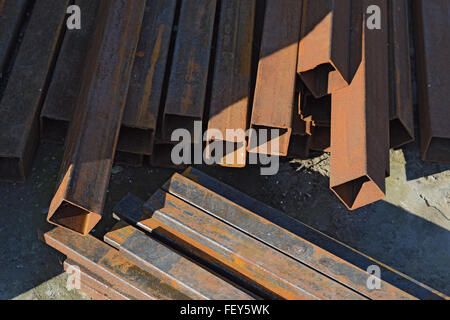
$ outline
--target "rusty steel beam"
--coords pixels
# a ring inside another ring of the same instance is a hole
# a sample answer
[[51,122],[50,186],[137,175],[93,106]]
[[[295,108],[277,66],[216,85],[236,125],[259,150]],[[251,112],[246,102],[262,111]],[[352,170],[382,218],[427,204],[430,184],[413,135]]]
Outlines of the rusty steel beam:
[[[210,108],[209,113],[208,130],[215,130],[219,131],[221,136],[217,137],[210,131],[207,140],[207,146],[210,142],[221,143],[229,147],[221,160],[218,164],[227,167],[246,167],[246,155],[247,141],[245,132],[248,128],[249,122],[251,86],[252,56],[253,52],[252,47],[256,10],[256,0],[239,0],[237,1],[222,1],[220,11],[220,21],[218,32]],[[241,134],[236,137],[227,136],[227,129],[234,130],[240,130]]]
[[177,6],[177,0],[159,0],[147,2],[140,39],[138,44],[126,105],[122,126],[119,138],[118,147],[121,151],[147,155],[152,154],[158,115],[159,113],[164,81],[168,59],[173,25],[175,21]]
[[402,146],[410,142],[414,141],[414,128],[412,90],[410,48],[410,37],[408,12],[409,0],[391,0],[389,3],[389,68],[390,100],[390,148],[396,148]]
[[[367,280],[370,274],[348,262],[293,233],[241,206],[200,184],[206,180],[210,180],[208,184],[218,183],[208,176],[198,171],[188,170],[184,173],[187,177],[176,174],[163,186],[164,190],[202,210],[224,222],[253,237],[269,246],[322,273],[371,299],[412,299],[412,296],[383,281],[381,290],[371,290],[367,288]],[[195,182],[196,178],[201,181]]]
[[[301,159],[308,159],[309,155],[311,139],[310,130],[311,123],[302,119],[297,112],[292,112],[292,132],[288,152],[288,157],[293,157]],[[299,105],[300,106],[303,102],[304,98],[304,94],[302,91],[298,93],[298,99],[297,101],[298,105],[294,107],[300,109]]]
[[67,133],[76,105],[76,101],[79,95],[82,81],[83,66],[86,60],[88,51],[90,46],[91,35],[93,34],[99,5],[100,1],[82,0],[78,0],[74,3],[79,6],[82,13],[82,28],[66,31],[60,52],[53,75],[40,116],[40,134],[42,139],[56,143],[63,143]]
[[102,278],[113,286],[113,288],[138,299],[155,300],[189,299],[188,297],[157,278],[134,265],[120,255],[118,251],[105,243],[89,235],[85,237],[64,228],[59,227],[47,232],[43,236],[45,243],[67,256],[71,260],[84,267],[91,272]]
[[[385,198],[385,177],[388,170],[389,154],[389,103],[388,72],[388,30],[388,22],[387,0],[377,0],[370,3],[372,5],[378,5],[381,9],[381,30],[370,30],[364,27],[363,38],[363,59],[350,86],[334,93],[332,97],[331,144],[330,177],[330,188],[347,207],[348,209],[353,210]],[[366,0],[363,5],[370,5]]]
[[57,53],[60,37],[64,24],[66,9],[70,0],[37,0],[29,22],[5,90],[0,105],[0,181],[24,182],[30,169],[39,138],[39,114],[51,74],[51,70]]
[[131,74],[132,63],[138,40],[145,7],[145,0],[126,1],[122,0],[103,0],[100,4],[99,12],[101,13],[91,44],[91,49],[84,72],[82,86],[71,128],[68,134],[64,156],[61,167],[57,190],[51,203],[48,215],[48,221],[84,235],[91,231],[101,218],[112,167]]
[[[184,244],[180,244],[169,235],[157,229],[151,231],[149,234],[154,238],[185,256],[208,269],[241,288],[257,299],[269,299],[267,300],[279,299],[279,297],[268,292],[264,288],[253,282],[242,277],[242,275],[231,269],[224,267],[216,261],[211,259],[209,256],[199,254]],[[114,207],[113,218],[118,221],[124,221],[136,227],[140,217],[144,216],[144,201],[130,194],[128,194]],[[113,241],[110,244],[114,246]]]
[[252,300],[252,297],[214,274],[188,259],[184,257],[175,251],[131,226],[120,221],[114,228],[114,230],[106,234],[104,238],[105,242],[111,245],[120,251],[121,255],[142,269],[152,274],[193,299],[198,300]]
[[[287,156],[292,129],[291,124],[294,110],[294,98],[296,87],[296,72],[301,16],[302,0],[267,0],[266,5],[266,11],[262,37],[260,56],[251,119],[251,128],[256,130],[250,131],[248,151],[252,153],[261,153],[282,156]],[[267,139],[260,135],[260,129],[277,130],[278,134],[273,135],[269,134]],[[277,141],[274,146],[273,141]]]
[[422,160],[427,161],[450,163],[450,119],[448,101],[450,94],[450,73],[448,69],[448,58],[450,54],[450,35],[448,31],[448,26],[450,3],[445,0],[434,0],[426,1],[414,0],[414,24],[416,61],[420,126],[420,143]]
[[[265,204],[230,186],[194,168],[189,168],[182,174],[198,184],[230,202],[237,206],[249,211],[267,221],[267,225],[273,224],[298,237],[311,244],[311,246],[320,248],[349,263],[362,270],[367,270],[368,267],[375,264],[379,266],[382,274],[382,280],[419,299],[444,299],[448,297],[427,286],[360,252],[295,219],[280,211],[270,207]],[[270,234],[264,235],[262,230],[259,224],[250,223],[244,224],[239,213],[239,220],[235,221],[228,215],[226,217],[229,224],[238,229],[249,234],[258,239],[268,239]],[[203,207],[201,197],[195,197],[189,196],[192,203],[195,198],[196,206],[206,211],[208,203]],[[175,189],[181,190],[182,184],[174,184],[169,188],[183,200],[182,191],[175,191]],[[305,252],[306,258],[314,260],[315,253],[309,256],[309,248]],[[328,267],[327,260],[319,261],[319,264],[325,263],[323,267],[324,270]],[[226,211],[222,214],[220,210],[215,210],[216,215],[221,215],[225,218]],[[284,243],[281,243],[279,249],[285,250]],[[275,248],[275,241],[281,242],[275,237],[272,244]],[[339,273],[339,269],[336,270],[331,268],[331,272]],[[302,252],[293,252],[292,254],[302,255]],[[213,203],[209,201],[209,206]]]
[[2,74],[5,70],[7,62],[16,43],[16,42],[27,5],[27,0],[0,0],[0,78],[2,78]]
[[346,87],[350,84],[361,60],[361,28],[363,23],[361,19],[362,5],[361,0],[304,0],[301,33],[301,39],[299,44],[298,65],[297,70],[305,84],[317,99]]
[[111,300],[110,298],[93,288],[87,284],[83,282],[81,282],[80,285],[80,291],[81,291],[88,296],[93,300],[100,301],[104,301]]
[[[127,99],[117,146],[120,152],[148,155],[152,154],[155,127],[159,109],[164,78],[176,7],[176,0],[160,1],[148,1],[143,20],[143,24],[134,61]],[[63,143],[73,116],[76,100],[78,96],[82,80],[80,69],[85,59],[90,43],[90,39],[95,23],[96,11],[99,1],[78,0],[77,2],[83,13],[83,28],[79,30],[69,31],[65,38],[52,83],[44,106],[41,115],[41,138],[52,142]]]
[[274,295],[286,299],[365,299],[362,296],[308,267],[254,239],[204,212],[168,193],[159,190],[144,204],[144,214],[135,220],[136,225],[144,230],[149,231],[155,230],[168,236],[181,245],[189,248],[201,256],[206,256],[227,268],[233,270],[248,280],[258,284]]
[[162,126],[162,134],[163,142],[170,142],[172,132],[177,129],[185,129],[190,131],[193,137],[193,131],[194,121],[202,121],[204,112],[207,83],[209,69],[217,2],[216,0],[199,0],[195,1],[182,1],[172,66],[170,76],[167,95],[164,108],[164,116]]
[[79,270],[80,280],[83,285],[88,286],[93,290],[94,290],[102,296],[112,300],[134,300],[136,299],[126,294],[121,292],[110,283],[102,278],[91,272],[87,269],[81,265],[69,259],[65,259],[63,266],[65,271],[72,275]]

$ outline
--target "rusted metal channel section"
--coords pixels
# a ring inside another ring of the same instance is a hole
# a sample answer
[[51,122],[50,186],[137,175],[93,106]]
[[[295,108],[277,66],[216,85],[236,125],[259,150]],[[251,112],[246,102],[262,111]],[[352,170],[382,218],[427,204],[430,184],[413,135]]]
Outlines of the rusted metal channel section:
[[111,245],[120,251],[121,255],[139,267],[165,282],[193,299],[199,300],[250,300],[252,297],[195,263],[184,257],[170,248],[146,235],[146,234],[123,222],[119,222],[114,228],[114,230],[106,234],[104,238],[105,242]]
[[[370,274],[335,255],[275,224],[208,189],[193,180],[179,174],[175,174],[163,187],[164,190],[185,201],[269,246],[312,268],[333,279],[372,299],[409,299],[413,297],[389,284],[382,281],[382,288],[378,290],[369,290],[366,285]],[[192,178],[196,175],[188,170],[185,174]],[[203,174],[203,179],[212,179]]]
[[167,300],[178,299],[184,300],[189,298],[154,276],[142,270],[121,256],[117,250],[92,236],[82,236],[63,228],[59,227],[47,232],[43,235],[45,243],[65,255],[70,259],[111,284],[114,289],[135,298],[145,300],[156,300],[163,299]]
[[296,85],[296,71],[301,17],[302,1],[296,0],[267,0],[260,55],[251,120],[251,131],[249,135],[249,142],[248,151],[252,153],[261,153],[280,156],[287,156],[290,139],[292,131],[291,123],[294,110],[294,100]]
[[51,203],[48,216],[48,221],[84,235],[89,233],[101,218],[112,167],[130,79],[132,63],[138,40],[145,7],[145,0],[126,1],[122,0],[103,0],[100,4],[99,12],[101,13],[91,44],[91,50],[88,57],[83,76],[83,82],[72,125],[68,135],[56,193]]
[[[218,32],[216,54],[208,126],[207,146],[209,151],[217,145],[221,148],[225,146],[225,153],[218,164],[229,167],[245,167],[247,142],[246,132],[248,128],[250,111],[252,58],[252,47],[256,10],[256,0],[240,0],[236,1],[221,1],[220,22]],[[227,136],[227,129],[235,131],[236,135]]]
[[[389,109],[388,66],[386,62],[388,58],[388,30],[387,25],[388,17],[387,0],[372,1],[371,5],[378,5],[381,9],[382,26],[380,30],[370,30],[364,27],[363,38],[363,59],[350,86],[334,93],[332,97],[331,142],[330,177],[330,188],[349,209],[353,210],[385,198],[385,176],[388,171],[389,155]],[[363,5],[368,5],[366,0]]]
[[249,281],[256,283],[281,298],[288,299],[365,299],[362,296],[287,256],[275,250],[271,249],[262,243],[172,195],[159,189],[144,206],[144,214],[136,219],[135,223],[139,228],[164,234],[183,246],[188,248],[202,257],[208,257],[225,267],[238,273]]
[[361,18],[362,6],[361,0],[303,0],[303,14],[298,59],[298,66],[297,70],[305,84],[316,98],[330,94],[349,85],[361,60],[361,32],[362,22]]
[[66,259],[63,264],[64,270],[70,274],[74,275],[78,270],[81,277],[81,284],[89,287],[94,290],[107,299],[114,300],[135,300],[136,298],[130,296],[120,291],[107,281],[93,273],[81,265],[69,259]]
[[23,182],[30,169],[39,138],[39,116],[43,98],[45,94],[54,60],[57,53],[58,45],[64,22],[65,15],[69,0],[37,0],[12,71],[0,105],[0,181]]
[[[292,132],[289,145],[288,153],[287,157],[293,157],[301,159],[305,159],[309,158],[310,145],[311,141],[311,137],[310,132],[311,122],[303,120],[297,112],[292,112]],[[293,100],[298,104],[293,106],[300,110],[300,105],[304,103],[304,93],[302,89],[298,94],[298,100]]]
[[4,69],[9,58],[12,50],[15,44],[23,18],[27,5],[27,0],[17,0],[13,1],[7,0],[0,0],[0,74],[4,72]]
[[408,10],[408,0],[394,0],[388,2],[389,8],[389,70],[390,102],[390,147],[393,148],[399,147],[414,140],[414,128],[412,90],[410,48],[410,40]]
[[[448,98],[450,94],[450,73],[448,69],[448,58],[450,54],[450,35],[448,31],[450,3],[445,0],[435,0],[425,1],[415,0],[414,5],[415,38],[418,90],[418,98],[420,122],[420,135],[421,155],[423,160],[428,161],[450,163],[450,118]],[[443,31],[444,25],[448,28]]]
[[82,28],[71,30],[67,29],[64,38],[52,78],[40,116],[40,129],[41,139],[57,143],[64,143],[76,105],[77,99],[79,95],[82,81],[83,67],[86,62],[92,36],[96,22],[97,12],[100,2],[88,0],[76,0],[74,3],[80,7],[82,14]]
[[199,0],[195,1],[182,1],[173,60],[166,99],[164,109],[164,116],[162,126],[162,134],[163,142],[170,142],[173,131],[177,129],[187,129],[193,137],[193,131],[194,121],[202,121],[204,112],[207,83],[209,69],[217,2],[216,0]]
[[116,151],[114,161],[114,163],[121,165],[123,165],[136,168],[142,167],[144,163],[144,156],[140,154],[128,153],[126,152]]
[[[185,171],[183,175],[207,189],[225,199],[249,211],[267,221],[293,234],[314,246],[329,252],[362,270],[367,270],[368,267],[375,264],[379,266],[383,277],[382,281],[386,282],[419,299],[438,299],[447,298],[446,296],[427,286],[417,281],[350,247],[305,224],[298,220],[292,218],[284,213],[269,206],[206,174],[194,168],[190,168]],[[262,230],[253,227],[253,223],[249,224],[245,224],[241,222],[236,226],[229,222],[232,225],[238,229],[243,230],[257,239]],[[324,263],[328,267],[324,260],[318,263]],[[196,203],[201,203],[198,199]],[[227,221],[232,221],[229,217]],[[316,256],[313,252],[312,257]],[[304,255],[308,255],[307,251]],[[340,272],[337,268],[336,272]]]

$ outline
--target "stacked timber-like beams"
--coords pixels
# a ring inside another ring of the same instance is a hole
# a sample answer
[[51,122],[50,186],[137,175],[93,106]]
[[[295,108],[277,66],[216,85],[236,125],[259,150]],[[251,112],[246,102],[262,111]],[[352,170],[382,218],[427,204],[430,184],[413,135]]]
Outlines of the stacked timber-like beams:
[[91,46],[83,76],[83,81],[76,107],[76,112],[67,139],[65,151],[56,192],[49,209],[48,221],[85,235],[91,231],[101,218],[108,186],[125,105],[133,60],[138,40],[145,7],[145,0],[128,1],[124,0],[102,0],[100,4],[97,26],[91,42]]

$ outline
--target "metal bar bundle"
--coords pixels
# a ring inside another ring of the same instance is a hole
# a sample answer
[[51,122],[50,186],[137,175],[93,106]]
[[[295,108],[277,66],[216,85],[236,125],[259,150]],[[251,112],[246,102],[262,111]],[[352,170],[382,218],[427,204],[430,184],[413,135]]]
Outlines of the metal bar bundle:
[[411,73],[410,44],[409,22],[408,15],[408,0],[391,0],[389,4],[389,66],[390,120],[390,148],[399,147],[410,142],[414,141],[414,128]]
[[23,182],[30,170],[39,138],[39,116],[43,100],[50,76],[53,63],[58,50],[58,44],[63,27],[66,10],[70,0],[37,0],[21,45],[0,104],[0,181]]
[[[248,151],[254,153],[261,153],[280,156],[287,156],[290,138],[292,131],[291,123],[294,110],[294,100],[296,85],[296,71],[298,51],[298,43],[300,35],[300,29],[302,1],[296,0],[268,0],[266,4],[266,12],[263,30],[259,64],[256,83],[251,121],[251,131],[249,137]],[[259,130],[268,130],[267,136],[263,135]],[[278,132],[273,137],[271,133],[274,129]]]
[[64,143],[76,106],[77,99],[79,95],[83,79],[82,77],[84,64],[87,60],[87,56],[89,49],[96,22],[97,12],[100,2],[89,0],[78,0],[74,3],[79,6],[82,13],[82,25],[81,29],[67,30],[64,36],[64,38],[52,78],[40,116],[40,129],[41,139],[57,143]]
[[450,163],[450,117],[448,99],[450,92],[450,74],[448,66],[448,58],[450,54],[449,13],[450,3],[445,0],[431,0],[427,1],[415,0],[414,5],[415,38],[418,90],[418,96],[420,123],[420,140],[422,160],[429,161]]
[[177,129],[187,129],[193,137],[193,131],[194,121],[202,121],[204,112],[208,76],[216,12],[217,0],[198,0],[196,1],[182,1],[173,60],[168,89],[164,110],[164,115],[162,127],[162,134],[163,142],[170,142],[173,131]]
[[119,221],[112,232],[105,234],[104,241],[119,250],[121,255],[142,269],[161,279],[179,291],[196,300],[250,300],[252,297],[195,263],[184,257],[170,248],[131,226]]
[[266,246],[258,241],[221,222],[191,205],[161,190],[156,192],[144,206],[144,215],[133,221],[137,226],[147,231],[155,230],[170,237],[180,245],[187,246],[201,256],[208,256],[223,266],[236,271],[245,278],[258,284],[271,293],[286,299],[364,299],[364,298],[343,286],[323,276],[319,273],[274,250],[267,250]]
[[298,66],[297,70],[305,84],[316,98],[330,94],[349,85],[361,60],[361,34],[362,22],[361,18],[362,4],[361,0],[304,0],[300,43],[299,43]]
[[[410,299],[414,297],[383,281],[381,290],[368,290],[367,285],[367,279],[370,275],[365,271],[331,253],[326,251],[301,237],[290,232],[226,198],[202,185],[206,180],[208,184],[222,184],[198,170],[193,169],[185,172],[185,176],[174,174],[170,180],[163,186],[164,190],[177,197],[203,210],[209,214],[268,245],[273,248],[314,269],[366,296],[373,299]],[[200,178],[202,182],[196,182],[195,178]],[[282,212],[277,215],[282,216]]]
[[2,74],[9,58],[12,50],[15,45],[16,41],[23,18],[27,5],[27,0],[0,0],[0,78],[2,78]]
[[[252,59],[252,43],[254,35],[254,28],[256,9],[256,0],[239,0],[237,1],[221,1],[220,21],[218,32],[214,73],[209,114],[208,129],[217,131],[221,133],[221,137],[207,136],[207,142],[222,143],[230,148],[231,154],[226,153],[219,164],[223,166],[238,167],[246,167],[246,157],[247,141],[245,132],[248,128],[250,108]],[[227,137],[227,129],[234,130],[240,130],[241,134],[234,137]]]
[[142,270],[121,256],[118,251],[107,244],[89,235],[83,236],[60,227],[47,232],[43,235],[45,243],[67,256],[71,260],[82,266],[93,273],[107,281],[116,289],[132,297],[144,300],[153,300],[164,299],[168,300],[177,299],[182,300],[189,299],[187,296],[176,290],[156,277]]
[[48,221],[84,235],[89,233],[101,218],[112,167],[130,79],[132,64],[138,40],[145,7],[145,0],[126,1],[122,0],[102,0],[100,6],[98,24],[92,39],[91,46],[83,76],[83,82],[74,117],[68,136],[56,193],[51,203],[48,216]]
[[[369,3],[381,8],[381,29],[370,30],[364,26],[362,46],[362,61],[350,86],[336,92],[332,96],[331,143],[330,182],[330,188],[349,209],[353,210],[384,198],[385,194],[385,177],[389,169],[389,115],[388,60],[388,22],[387,0],[380,0]],[[369,4],[364,0],[364,7]],[[367,21],[365,15],[363,20]]]

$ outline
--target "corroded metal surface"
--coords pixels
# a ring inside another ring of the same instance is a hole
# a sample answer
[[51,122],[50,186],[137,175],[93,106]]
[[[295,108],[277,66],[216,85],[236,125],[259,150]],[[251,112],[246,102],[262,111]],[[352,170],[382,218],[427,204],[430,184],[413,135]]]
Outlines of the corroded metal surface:
[[343,88],[349,85],[361,60],[361,32],[362,22],[361,18],[362,4],[361,0],[304,0],[301,36],[299,48],[297,71],[310,91],[318,98]]
[[164,245],[149,236],[129,225],[120,222],[113,228],[115,229],[105,235],[104,241],[117,248],[123,256],[144,270],[152,274],[193,299],[210,300],[248,300],[253,298],[219,277]]
[[27,0],[0,0],[0,74],[3,72],[12,49],[15,44],[16,39],[18,35],[21,24],[26,8],[27,4]]
[[130,79],[132,63],[138,40],[145,7],[145,0],[135,0],[131,1],[119,0],[101,0],[96,29],[92,39],[91,46],[84,72],[81,90],[77,103],[76,112],[68,135],[57,188],[56,192],[49,209],[48,221],[84,235],[88,234],[101,218],[112,167]]
[[390,147],[393,148],[399,147],[407,143],[414,141],[414,128],[412,90],[410,50],[410,38],[408,12],[408,0],[390,0],[389,3],[389,67],[390,113]]
[[[218,30],[217,44],[208,125],[209,130],[217,130],[222,134],[219,138],[209,135],[206,140],[210,143],[213,139],[217,144],[220,140],[229,143],[232,155],[226,154],[219,164],[223,166],[238,167],[246,167],[246,152],[247,142],[245,132],[248,128],[250,107],[252,58],[252,43],[253,39],[256,7],[256,0],[236,0],[234,1],[221,1],[221,7],[220,22]],[[227,136],[227,129],[234,130],[240,130],[243,134],[235,138]]]
[[91,272],[81,265],[69,259],[65,259],[63,266],[65,271],[71,275],[75,276],[75,272],[79,270],[79,274],[81,277],[80,281],[86,286],[88,286],[104,297],[108,299],[115,300],[133,300],[136,299],[121,292],[110,283],[102,278]]
[[[372,299],[409,299],[414,298],[406,293],[383,281],[381,290],[369,290],[366,285],[370,274],[333,254],[269,221],[204,187],[200,184],[176,173],[163,187],[166,191],[206,212],[275,249],[349,287]],[[190,175],[192,171],[188,171],[184,174]],[[206,175],[203,179],[209,179]]]
[[[300,35],[300,28],[302,1],[296,0],[268,0],[266,4],[266,10],[256,85],[251,120],[251,128],[257,130],[250,133],[248,151],[254,153],[262,153],[283,156],[287,156],[292,127],[291,129],[292,114],[294,110],[294,100],[296,85],[296,71],[298,51],[298,43]],[[274,136],[268,135],[268,141],[260,136],[259,129],[278,129],[278,134]],[[278,149],[273,145],[272,140],[278,140]]]
[[37,0],[14,65],[0,105],[0,180],[5,181],[23,182],[30,169],[39,138],[39,116],[43,98],[48,84],[53,62],[57,53],[59,40],[64,24],[65,15],[69,0]]
[[197,183],[236,205],[241,207],[297,236],[314,245],[350,263],[361,270],[367,270],[368,267],[375,264],[381,268],[382,280],[419,299],[440,299],[448,297],[427,286],[364,254],[344,244],[309,226],[296,219],[294,219],[280,211],[270,207],[263,203],[217,180],[194,168],[189,168],[184,173],[185,176]]
[[200,254],[206,256],[239,273],[250,281],[257,283],[273,294],[285,299],[364,299],[364,297],[333,281],[312,269],[279,252],[268,247],[262,243],[224,223],[172,195],[159,190],[155,193],[144,206],[144,215],[138,219],[137,225],[145,230],[157,230],[161,233],[165,233],[177,242],[194,250]]
[[[330,188],[347,207],[352,210],[385,198],[385,177],[389,169],[389,109],[388,66],[386,62],[388,58],[388,13],[386,0],[378,0],[369,4],[378,5],[381,9],[381,30],[370,30],[364,27],[363,38],[363,59],[350,86],[336,92],[332,96],[331,143],[330,178]],[[370,3],[364,1],[364,7]]]
[[414,0],[414,9],[415,37],[419,112],[420,120],[420,139],[422,160],[429,161],[450,163],[450,118],[448,98],[450,94],[450,74],[448,60],[450,53],[449,13],[450,3],[446,0]]
[[114,161],[115,164],[124,165],[137,168],[142,167],[144,163],[144,156],[140,154],[128,153],[126,152],[116,151]]
[[211,52],[217,1],[215,0],[198,0],[196,1],[182,1],[174,54],[167,95],[164,108],[163,133],[164,142],[169,142],[173,131],[177,129],[186,129],[193,133],[194,120],[202,121],[203,117]]
[[315,151],[326,152],[330,152],[331,150],[330,146],[331,144],[331,128],[328,126],[312,126],[311,129],[311,136],[310,149]]
[[71,260],[83,266],[91,272],[99,276],[110,283],[115,288],[126,294],[139,299],[155,300],[158,299],[188,299],[187,296],[174,289],[164,282],[139,268],[131,263],[120,255],[118,251],[101,241],[91,236],[84,237],[78,234],[59,227],[43,234],[45,243],[64,254]]
[[87,55],[90,45],[91,38],[94,31],[97,12],[100,2],[89,0],[78,0],[74,3],[79,6],[82,13],[82,28],[71,30],[67,29],[65,33],[64,38],[52,78],[40,116],[40,127],[41,139],[57,143],[63,143],[76,107],[77,98],[79,96],[82,80],[83,67],[86,62]]

